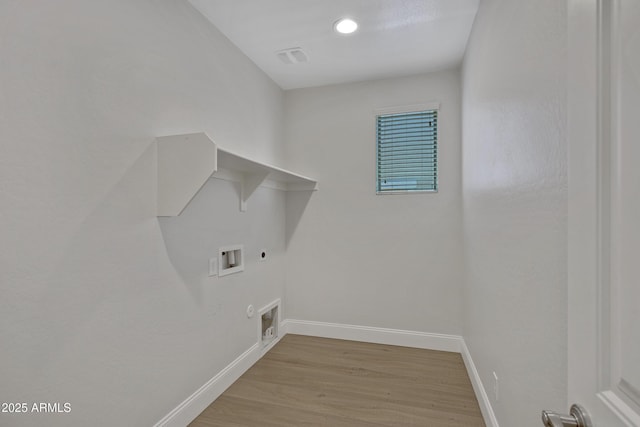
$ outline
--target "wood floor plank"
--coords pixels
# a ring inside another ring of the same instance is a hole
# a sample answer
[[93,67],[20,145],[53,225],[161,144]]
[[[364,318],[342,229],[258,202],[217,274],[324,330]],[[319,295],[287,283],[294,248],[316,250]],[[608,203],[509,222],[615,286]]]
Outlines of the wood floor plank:
[[275,405],[285,400],[291,405],[313,412],[324,413],[331,413],[340,417],[376,423],[382,420],[393,420],[404,425],[420,425],[420,420],[428,419],[442,423],[456,420],[460,425],[474,415],[473,411],[464,412],[457,406],[452,408],[447,406],[447,399],[437,395],[425,398],[425,404],[419,406],[396,400],[387,399],[383,397],[371,398],[370,394],[349,392],[334,388],[323,391],[311,390],[306,387],[284,386],[248,381],[238,382],[236,389],[230,390],[230,396],[244,397],[268,405]]
[[[268,383],[281,386],[300,386],[325,394],[338,388],[343,392],[359,395],[363,398],[372,399],[382,399],[416,405],[426,404],[436,400],[453,401],[458,408],[465,402],[472,407],[476,405],[475,395],[469,390],[470,385],[458,385],[456,380],[449,383],[436,380],[422,381],[411,378],[395,377],[389,374],[381,374],[364,370],[359,370],[348,372],[343,372],[343,368],[336,368],[336,373],[323,368],[308,367],[278,366],[267,361],[251,373],[251,381]],[[274,377],[272,373],[278,370],[286,370],[286,374]]]
[[390,426],[484,427],[477,401],[460,355],[453,353],[293,335],[287,335],[269,352],[191,423],[191,427],[234,426]]
[[380,424],[369,423],[362,421],[350,419],[344,419],[333,414],[312,412],[289,405],[272,405],[260,404],[256,401],[240,398],[223,395],[215,401],[216,407],[214,412],[206,410],[189,425],[195,427],[237,427],[256,426],[275,427],[298,426],[325,426],[348,427],[380,427]]

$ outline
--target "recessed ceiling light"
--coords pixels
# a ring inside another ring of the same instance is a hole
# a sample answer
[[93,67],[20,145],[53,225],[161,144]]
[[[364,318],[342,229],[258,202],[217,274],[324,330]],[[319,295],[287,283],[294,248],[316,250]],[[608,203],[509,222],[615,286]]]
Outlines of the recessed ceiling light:
[[342,34],[350,34],[356,31],[359,25],[353,20],[348,18],[344,18],[337,21],[334,25],[334,30]]

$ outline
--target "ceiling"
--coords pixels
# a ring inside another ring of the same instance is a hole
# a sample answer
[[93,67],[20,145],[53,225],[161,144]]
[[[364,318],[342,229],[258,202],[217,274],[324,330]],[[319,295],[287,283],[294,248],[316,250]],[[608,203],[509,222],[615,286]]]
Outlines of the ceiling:
[[[454,67],[461,63],[479,0],[188,0],[208,19],[283,89],[290,89],[409,75]],[[309,61],[285,65],[276,53],[289,48],[301,48]],[[341,17],[350,17],[359,23],[358,31],[349,35],[342,35],[334,32],[333,25]]]

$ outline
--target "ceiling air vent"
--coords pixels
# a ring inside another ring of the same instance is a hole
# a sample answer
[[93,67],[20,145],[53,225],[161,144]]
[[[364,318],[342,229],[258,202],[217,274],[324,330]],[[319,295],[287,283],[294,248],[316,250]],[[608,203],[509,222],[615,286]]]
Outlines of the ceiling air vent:
[[298,47],[290,48],[286,49],[276,52],[277,57],[285,64],[289,65],[294,64],[300,63],[304,63],[308,62],[308,57],[304,51]]

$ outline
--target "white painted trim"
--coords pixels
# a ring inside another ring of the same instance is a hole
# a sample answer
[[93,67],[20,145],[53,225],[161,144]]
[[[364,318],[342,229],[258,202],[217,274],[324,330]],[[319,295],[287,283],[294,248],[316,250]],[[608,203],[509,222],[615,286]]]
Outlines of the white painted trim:
[[372,327],[331,323],[286,319],[281,325],[287,333],[328,338],[340,339],[410,347],[460,353],[462,340],[462,336],[440,334]]
[[461,345],[461,354],[469,376],[485,422],[488,427],[500,427],[490,402],[488,395],[473,361],[469,350],[463,339]]
[[183,427],[187,425],[197,417],[201,413],[243,374],[263,356],[262,346],[256,343],[217,374],[163,418],[156,423],[154,427]]
[[611,391],[605,391],[597,394],[598,397],[603,404],[628,427],[635,427],[640,426],[640,417],[637,412],[636,412],[613,392]]
[[374,111],[375,116],[390,114],[408,113],[421,111],[440,110],[440,102],[438,101],[428,103],[409,105],[396,106],[377,108]]
[[[469,376],[485,422],[488,427],[499,427],[498,423],[483,385],[464,340],[461,336],[382,328],[291,319],[287,319],[279,323],[279,332],[277,337],[264,348],[260,342],[255,344],[212,378],[157,423],[153,427],[182,427],[187,425],[201,413],[243,374],[260,359],[287,334],[294,334],[356,341],[460,353],[462,357]],[[283,308],[278,301],[279,311]]]
[[294,334],[327,338],[341,339],[425,349],[455,352],[461,354],[479,404],[484,421],[487,427],[500,427],[469,350],[461,336],[381,328],[321,322],[286,319],[280,325],[283,336],[289,333]]

